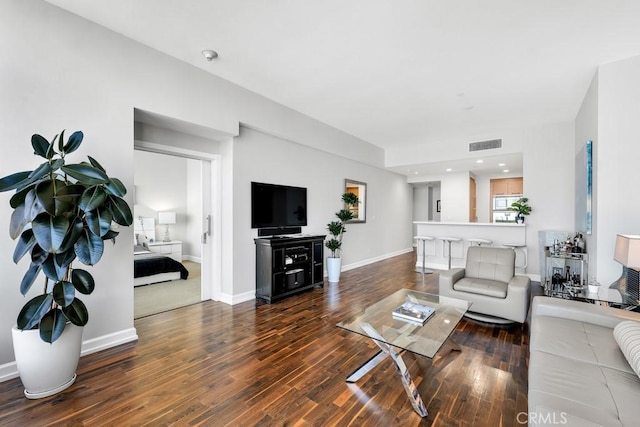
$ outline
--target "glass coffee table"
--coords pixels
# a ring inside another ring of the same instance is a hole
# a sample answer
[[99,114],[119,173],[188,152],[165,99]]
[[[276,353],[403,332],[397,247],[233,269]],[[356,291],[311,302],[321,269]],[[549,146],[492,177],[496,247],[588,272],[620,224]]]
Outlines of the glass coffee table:
[[[407,289],[402,289],[374,304],[355,316],[336,325],[341,328],[371,338],[380,349],[378,353],[347,377],[346,381],[352,383],[360,379],[388,357],[392,359],[398,370],[402,383],[414,409],[422,417],[428,416],[426,408],[400,354],[404,350],[431,359],[443,354],[445,350],[439,351],[446,343],[450,350],[460,351],[460,347],[449,337],[472,303],[466,301]],[[423,325],[417,322],[401,320],[392,315],[393,310],[408,301],[433,307],[435,311]]]

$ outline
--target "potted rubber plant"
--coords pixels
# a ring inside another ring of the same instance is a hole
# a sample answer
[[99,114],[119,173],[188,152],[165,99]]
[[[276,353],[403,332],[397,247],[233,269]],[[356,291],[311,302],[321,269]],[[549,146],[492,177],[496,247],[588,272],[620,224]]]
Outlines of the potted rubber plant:
[[512,203],[510,207],[507,209],[517,212],[516,218],[516,222],[520,224],[524,223],[525,219],[525,216],[531,214],[532,208],[528,204],[528,198],[524,197],[519,198],[519,199]]
[[28,398],[40,398],[62,391],[74,382],[82,340],[82,329],[89,319],[88,309],[78,296],[92,294],[96,282],[87,270],[73,267],[74,261],[91,267],[101,260],[106,241],[115,239],[119,232],[112,230],[112,223],[128,226],[132,224],[133,218],[130,207],[123,198],[127,191],[121,180],[108,176],[103,166],[91,157],[80,163],[68,163],[67,156],[79,148],[85,135],[77,130],[64,142],[64,130],[50,141],[35,133],[30,140],[34,154],[45,160],[33,170],[19,172],[0,178],[0,192],[16,190],[9,203],[13,210],[9,226],[11,239],[17,240],[12,259],[16,264],[27,255],[31,260],[18,288],[25,297],[39,277],[43,279],[42,292],[25,303],[17,317],[17,324],[11,331],[18,370]]
[[356,194],[349,192],[342,194],[342,201],[346,204],[344,208],[335,213],[337,220],[332,221],[326,225],[331,237],[325,242],[325,246],[331,251],[331,255],[327,259],[327,269],[328,281],[332,283],[338,282],[341,270],[341,248],[343,235],[346,231],[345,223],[353,219],[353,213],[351,208],[360,202]]

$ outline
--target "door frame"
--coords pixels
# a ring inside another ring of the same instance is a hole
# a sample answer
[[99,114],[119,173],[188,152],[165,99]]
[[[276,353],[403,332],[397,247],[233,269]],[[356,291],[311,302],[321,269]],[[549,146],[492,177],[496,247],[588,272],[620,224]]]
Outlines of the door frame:
[[[203,202],[208,198],[210,202],[209,209],[202,208],[203,215],[208,210],[211,214],[211,236],[207,237],[210,246],[201,242],[202,259],[201,294],[201,301],[211,300],[219,301],[222,292],[221,271],[222,265],[221,256],[222,252],[221,229],[220,219],[221,215],[221,193],[222,189],[221,178],[221,155],[197,151],[178,147],[138,140],[134,140],[134,150],[144,151],[198,160],[207,162],[211,165],[209,174],[203,172],[203,180],[202,184]],[[205,198],[204,192],[208,193]]]

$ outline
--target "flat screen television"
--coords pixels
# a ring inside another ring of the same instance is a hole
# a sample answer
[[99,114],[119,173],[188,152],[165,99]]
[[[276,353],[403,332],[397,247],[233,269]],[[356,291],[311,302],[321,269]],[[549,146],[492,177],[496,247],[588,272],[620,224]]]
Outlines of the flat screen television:
[[307,189],[300,187],[251,182],[251,224],[252,228],[274,228],[307,226]]

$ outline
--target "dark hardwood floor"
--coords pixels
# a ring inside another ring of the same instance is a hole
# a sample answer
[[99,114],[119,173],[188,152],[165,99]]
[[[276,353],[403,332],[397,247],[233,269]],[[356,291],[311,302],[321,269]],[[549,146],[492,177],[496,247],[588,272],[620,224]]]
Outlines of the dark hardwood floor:
[[403,356],[429,411],[428,417],[422,419],[412,408],[391,362],[387,360],[357,384],[346,384],[345,377],[378,350],[370,340],[336,327],[336,323],[400,288],[437,292],[437,274],[428,275],[425,280],[413,270],[415,255],[411,253],[343,273],[339,284],[325,286],[271,305],[249,302],[232,306],[210,301],[135,320],[139,341],[83,357],[80,362],[77,381],[71,388],[55,396],[35,401],[25,400],[19,378],[0,384],[0,425],[5,426],[143,426],[182,425],[305,426],[362,425],[399,426],[427,425],[440,426],[513,426],[526,419],[527,401],[528,330],[526,325],[499,326],[463,319],[451,337],[462,347],[462,352],[453,352],[435,362],[408,353]]

